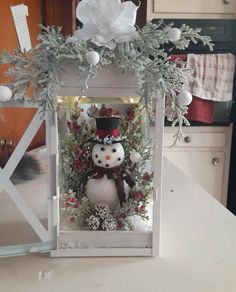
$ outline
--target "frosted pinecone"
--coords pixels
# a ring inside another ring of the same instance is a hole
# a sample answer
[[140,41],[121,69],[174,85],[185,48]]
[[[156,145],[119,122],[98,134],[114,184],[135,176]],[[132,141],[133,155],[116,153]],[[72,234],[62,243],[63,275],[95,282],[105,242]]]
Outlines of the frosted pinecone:
[[94,208],[95,212],[95,215],[99,217],[103,220],[108,217],[110,213],[109,206],[107,204],[103,203],[100,203],[96,204]]
[[86,222],[90,230],[98,230],[100,225],[100,221],[99,218],[93,215],[90,215],[86,220]]
[[115,219],[113,218],[115,217],[109,216],[108,217],[103,220],[105,221],[103,221],[101,226],[102,230],[108,231],[115,230],[117,226],[117,223]]

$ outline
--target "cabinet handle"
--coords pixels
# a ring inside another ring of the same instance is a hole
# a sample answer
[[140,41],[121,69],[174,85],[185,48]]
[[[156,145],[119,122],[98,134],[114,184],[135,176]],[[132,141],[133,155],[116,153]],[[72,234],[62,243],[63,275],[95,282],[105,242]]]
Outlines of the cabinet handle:
[[223,0],[223,1],[224,4],[228,4],[232,1],[230,0]]
[[216,166],[217,165],[220,163],[220,159],[218,157],[214,157],[212,160],[212,164]]
[[186,136],[184,139],[184,140],[186,143],[190,143],[191,141],[191,137],[190,136]]

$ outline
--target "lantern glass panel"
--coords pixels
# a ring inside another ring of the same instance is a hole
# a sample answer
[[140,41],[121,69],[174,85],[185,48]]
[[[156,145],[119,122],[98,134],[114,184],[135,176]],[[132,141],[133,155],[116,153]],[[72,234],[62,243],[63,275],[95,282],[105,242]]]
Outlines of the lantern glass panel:
[[[59,97],[58,122],[59,160],[59,169],[60,225],[59,248],[72,248],[130,247],[151,247],[151,239],[153,216],[154,170],[154,132],[155,123],[149,120],[146,109],[140,102],[139,97],[93,97],[83,97],[79,102],[77,97],[71,96]],[[99,237],[107,238],[111,233],[122,234],[145,234],[146,238],[139,243],[130,243],[127,239],[126,243],[99,239]]]

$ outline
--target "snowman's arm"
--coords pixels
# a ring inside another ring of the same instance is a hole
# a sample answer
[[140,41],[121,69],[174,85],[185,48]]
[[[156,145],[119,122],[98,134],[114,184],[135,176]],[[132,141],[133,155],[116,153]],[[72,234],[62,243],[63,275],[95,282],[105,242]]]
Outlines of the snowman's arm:
[[125,172],[123,175],[123,177],[125,181],[129,186],[131,188],[135,185],[134,181],[131,176],[130,174]]

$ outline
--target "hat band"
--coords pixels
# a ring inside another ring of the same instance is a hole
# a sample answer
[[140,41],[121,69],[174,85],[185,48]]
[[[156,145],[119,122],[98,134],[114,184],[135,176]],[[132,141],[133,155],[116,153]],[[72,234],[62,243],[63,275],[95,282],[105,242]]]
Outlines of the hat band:
[[114,136],[112,137],[117,138],[118,136],[118,129],[115,128],[113,129],[108,130],[104,129],[97,129],[96,134],[98,137],[103,139],[104,138],[107,136]]

